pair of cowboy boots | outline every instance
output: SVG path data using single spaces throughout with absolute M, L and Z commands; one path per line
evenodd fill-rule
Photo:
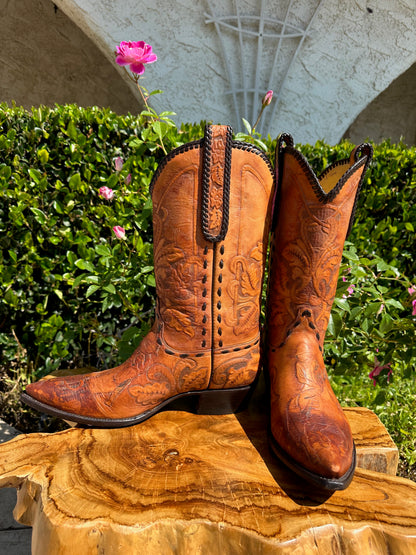
M 301 153 L 295 149 L 290 135 L 281 135 L 276 152 L 276 176 L 267 157 L 253 145 L 234 141 L 229 126 L 207 126 L 204 138 L 175 149 L 162 162 L 155 174 L 151 186 L 153 205 L 154 259 L 157 299 L 156 318 L 152 329 L 129 359 L 119 367 L 99 372 L 40 381 L 29 385 L 22 397 L 27 404 L 41 411 L 84 425 L 100 427 L 120 427 L 136 424 L 148 418 L 176 399 L 184 397 L 197 400 L 197 412 L 220 414 L 236 411 L 253 390 L 260 368 L 260 316 L 262 288 L 270 230 L 272 235 L 268 290 L 266 332 L 264 336 L 263 357 L 270 385 L 271 448 L 286 465 L 311 483 L 328 490 L 344 489 L 352 479 L 355 466 L 355 450 L 349 425 L 329 384 L 323 360 L 323 341 L 335 292 L 344 242 L 352 220 L 358 193 L 371 157 L 371 146 L 362 145 L 353 151 L 350 159 L 335 163 L 318 179 Z

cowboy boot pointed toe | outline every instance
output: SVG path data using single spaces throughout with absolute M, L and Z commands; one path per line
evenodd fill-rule
M 272 231 L 271 256 L 268 287 L 267 330 L 265 343 L 266 365 L 270 382 L 271 406 L 271 446 L 274 453 L 288 466 L 311 484 L 327 490 L 345 489 L 352 479 L 355 467 L 355 449 L 350 427 L 328 380 L 323 357 L 324 339 L 335 294 L 345 238 L 351 226 L 358 195 L 365 173 L 372 156 L 370 145 L 362 145 L 353 151 L 350 158 L 333 164 L 318 179 L 301 153 L 294 148 L 290 135 L 282 135 L 276 152 L 278 180 Z
M 228 412 L 236 410 L 251 390 L 258 374 L 260 358 L 260 303 L 268 238 L 274 177 L 270 162 L 262 152 L 252 145 L 234 141 L 229 126 L 207 126 L 204 138 L 175 149 L 162 161 L 155 173 L 150 187 L 153 205 L 153 243 L 157 301 L 156 320 L 152 329 L 129 359 L 119 367 L 95 373 L 42 381 L 29 387 L 21 399 L 36 409 L 77 423 L 101 427 L 116 427 L 136 424 L 151 416 L 179 397 L 198 398 L 199 411 Z
M 95 403 L 88 383 L 91 375 L 87 374 L 81 378 L 80 376 L 71 376 L 64 378 L 45 379 L 28 385 L 25 391 L 25 396 L 29 396 L 31 406 L 52 415 L 61 416 L 65 414 L 70 414 L 82 408 L 85 415 L 88 416 L 91 408 Z M 55 412 L 55 407 L 59 407 L 59 411 Z
M 271 370 L 271 431 L 273 439 L 272 448 L 281 458 L 286 452 L 286 458 L 293 470 L 306 468 L 315 475 L 337 480 L 348 474 L 353 462 L 353 441 L 350 427 L 334 394 L 328 380 L 320 351 L 316 344 L 316 339 L 306 322 L 302 322 L 297 329 L 288 339 L 280 354 L 278 367 Z

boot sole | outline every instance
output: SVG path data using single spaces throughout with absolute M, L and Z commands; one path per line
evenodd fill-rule
M 291 470 L 307 482 L 322 490 L 331 491 L 337 491 L 346 489 L 352 481 L 356 466 L 356 451 L 355 444 L 353 444 L 353 454 L 352 463 L 348 471 L 342 476 L 338 478 L 329 478 L 312 472 L 302 466 L 283 450 L 274 438 L 269 430 L 269 443 L 272 453 Z
M 22 393 L 20 398 L 22 402 L 39 411 L 69 422 L 74 422 L 88 427 L 109 428 L 115 428 L 133 426 L 151 417 L 169 406 L 169 410 L 190 410 L 198 414 L 218 415 L 235 413 L 244 409 L 247 405 L 255 386 L 255 381 L 252 385 L 243 387 L 223 390 L 216 389 L 181 393 L 164 401 L 152 409 L 136 416 L 117 419 L 89 417 L 75 414 L 58 409 L 37 400 L 26 393 Z

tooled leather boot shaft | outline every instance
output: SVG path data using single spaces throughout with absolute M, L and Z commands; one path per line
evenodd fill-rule
M 269 161 L 257 148 L 232 140 L 230 128 L 223 126 L 208 127 L 203 141 L 194 142 L 173 152 L 153 180 L 152 193 L 154 220 L 154 254 L 158 307 L 158 335 L 166 349 L 185 354 L 198 354 L 212 350 L 212 377 L 210 387 L 220 387 L 252 383 L 259 364 L 259 331 L 261 295 L 270 222 L 271 202 L 274 181 Z
M 353 151 L 349 160 L 344 160 L 333 165 L 317 179 L 306 161 L 290 142 L 280 159 L 278 171 L 282 173 L 276 200 L 276 217 L 273 227 L 271 248 L 273 261 L 270 272 L 270 287 L 268 297 L 268 319 L 269 339 L 277 347 L 283 343 L 303 313 L 307 311 L 321 349 L 323 343 L 336 290 L 339 270 L 345 239 L 350 228 L 361 183 L 369 161 L 369 147 L 365 145 Z

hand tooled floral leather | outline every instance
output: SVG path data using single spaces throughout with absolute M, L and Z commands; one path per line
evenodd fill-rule
M 34 383 L 28 388 L 31 395 L 42 402 L 66 412 L 93 418 L 119 419 L 132 417 L 152 409 L 166 399 L 185 391 L 206 389 L 209 383 L 211 362 L 209 352 L 202 357 L 189 356 L 185 359 L 167 353 L 165 348 L 157 343 L 157 335 L 153 329 L 144 339 L 133 355 L 124 363 L 118 367 L 100 372 L 51 379 Z
M 206 129 L 205 138 L 204 158 L 203 169 L 203 186 L 202 190 L 203 196 L 202 204 L 204 213 L 203 224 L 203 232 L 206 239 L 213 241 L 218 241 L 225 237 L 228 226 L 228 218 L 230 186 L 230 167 L 232 142 L 231 129 L 226 126 L 211 126 Z
M 116 368 L 92 374 L 53 379 L 32 384 L 25 390 L 28 395 L 46 405 L 75 416 L 80 415 L 98 419 L 126 419 L 140 415 L 180 393 L 216 389 L 244 387 L 253 383 L 259 368 L 259 323 L 261 290 L 270 217 L 271 197 L 274 180 L 270 164 L 264 155 L 253 146 L 231 141 L 231 131 L 228 127 L 212 126 L 207 131 L 205 140 L 184 145 L 169 155 L 157 170 L 152 183 L 155 276 L 158 301 L 155 325 L 128 361 Z
M 277 199 L 277 216 L 273 233 L 271 263 L 268 290 L 267 325 L 267 363 L 271 387 L 271 431 L 278 446 L 300 466 L 315 474 L 331 478 L 344 476 L 352 466 L 353 442 L 349 425 L 328 381 L 323 359 L 323 342 L 336 289 L 344 242 L 366 166 L 371 156 L 370 152 L 358 160 L 353 154 L 351 159 L 337 164 L 326 172 L 319 183 L 303 156 L 290 144 L 281 150 L 279 168 L 281 176 Z

